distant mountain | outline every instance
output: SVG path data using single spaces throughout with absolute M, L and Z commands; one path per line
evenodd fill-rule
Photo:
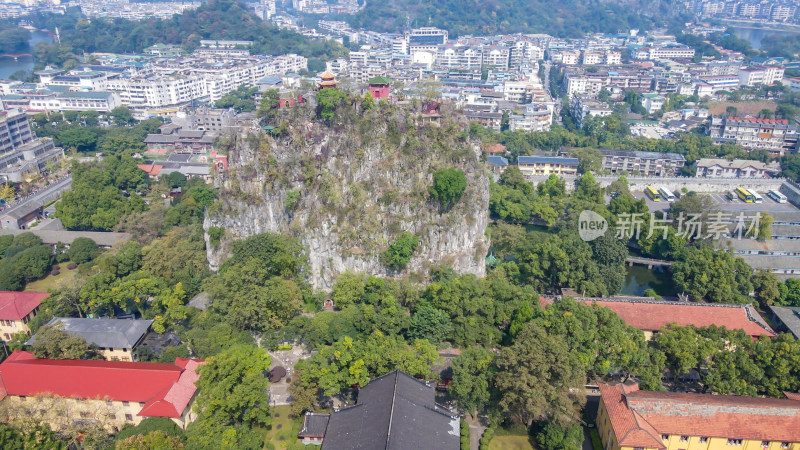
M 432 26 L 446 29 L 454 36 L 469 34 L 478 35 L 489 35 L 521 32 L 526 33 L 546 33 L 561 37 L 578 37 L 589 32 L 624 32 L 632 28 L 647 29 L 681 22 L 685 9 L 675 0 L 611 0 L 607 1 L 583 0 L 367 0 L 364 9 L 351 18 L 351 25 L 383 32 L 400 32 L 405 29 L 426 26 Z
M 157 43 L 179 44 L 189 48 L 196 47 L 201 39 L 250 40 L 254 42 L 254 52 L 261 54 L 274 54 L 297 53 L 309 57 L 327 58 L 344 54 L 345 49 L 333 41 L 315 41 L 297 32 L 280 29 L 262 21 L 237 0 L 208 0 L 197 9 L 178 14 L 166 19 L 151 19 L 136 21 L 117 18 L 100 18 L 88 19 L 83 16 L 78 8 L 72 8 L 63 16 L 48 14 L 37 15 L 31 18 L 32 25 L 53 30 L 57 26 L 61 34 L 62 42 L 70 46 L 77 52 L 101 52 L 124 53 L 140 52 L 145 48 Z

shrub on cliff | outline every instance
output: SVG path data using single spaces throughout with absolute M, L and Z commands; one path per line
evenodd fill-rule
M 466 189 L 467 183 L 466 176 L 462 170 L 453 168 L 448 168 L 435 172 L 433 179 L 433 185 L 430 190 L 431 196 L 436 200 L 440 202 L 445 209 L 449 208 L 453 204 L 458 201 Z
M 408 231 L 404 231 L 400 237 L 394 242 L 390 246 L 383 254 L 385 262 L 388 266 L 401 269 L 406 266 L 410 259 L 419 242 L 418 237 Z

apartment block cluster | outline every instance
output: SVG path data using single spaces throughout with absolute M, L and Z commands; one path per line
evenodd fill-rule
M 728 18 L 746 20 L 753 20 L 769 22 L 799 23 L 797 2 L 792 0 L 752 0 L 740 1 L 688 0 L 683 3 L 688 10 L 704 18 Z
M 403 36 L 353 30 L 343 22 L 319 21 L 320 29 L 338 36 L 346 36 L 353 42 L 362 43 L 361 50 L 349 52 L 349 58 L 341 58 L 328 62 L 328 70 L 342 77 L 363 83 L 377 76 L 383 76 L 404 84 L 402 95 L 415 96 L 427 89 L 421 81 L 434 81 L 442 99 L 450 101 L 465 110 L 468 118 L 499 131 L 503 125 L 503 116 L 507 117 L 509 130 L 545 131 L 550 129 L 556 104 L 542 84 L 539 74 L 539 61 L 545 56 L 540 38 L 550 38 L 542 35 L 519 35 L 484 37 L 468 37 L 451 40 L 446 30 L 428 27 L 412 30 Z
M 9 110 L 0 110 L 0 179 L 4 182 L 20 182 L 28 175 L 37 174 L 45 170 L 50 162 L 63 157 L 63 149 L 55 147 L 53 140 L 49 138 L 37 138 L 31 129 L 27 115 L 22 110 L 13 109 Z
M 0 82 L 0 95 L 5 106 L 33 111 L 94 110 L 104 112 L 125 104 L 141 116 L 166 115 L 176 112 L 177 108 L 197 102 L 213 102 L 240 86 L 255 87 L 259 81 L 267 77 L 279 77 L 307 69 L 307 58 L 294 54 L 278 56 L 258 56 L 249 54 L 250 41 L 201 41 L 201 47 L 191 55 L 183 55 L 168 46 L 150 47 L 148 56 L 104 56 L 99 58 L 99 64 L 83 65 L 68 71 L 49 68 L 36 73 L 40 79 L 40 83 Z M 154 54 L 161 54 L 170 56 L 149 56 Z

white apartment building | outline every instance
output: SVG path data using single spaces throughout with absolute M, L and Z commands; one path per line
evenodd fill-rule
M 480 49 L 469 47 L 447 45 L 439 47 L 435 57 L 435 64 L 439 67 L 469 69 L 480 69 L 483 63 L 483 55 Z
M 605 56 L 605 64 L 610 65 L 617 65 L 621 64 L 621 52 L 613 51 L 606 51 Z
M 739 70 L 739 87 L 751 87 L 759 84 L 770 85 L 780 82 L 784 75 L 784 69 L 780 67 L 766 66 L 760 66 L 756 67 L 744 68 Z
M 496 46 L 490 46 L 482 49 L 483 65 L 493 67 L 497 70 L 508 70 L 509 64 L 510 52 L 508 48 Z
M 45 96 L 38 96 L 30 99 L 29 110 L 60 111 L 81 111 L 92 110 L 100 112 L 107 112 L 117 107 L 122 105 L 120 96 L 114 92 L 104 92 L 100 91 L 84 92 L 67 91 L 62 93 L 55 93 Z
M 586 95 L 580 96 L 576 95 L 571 97 L 570 104 L 570 111 L 572 116 L 576 121 L 578 126 L 582 127 L 586 118 L 590 116 L 597 117 L 604 117 L 612 114 L 614 111 L 605 104 L 594 99 L 593 97 Z
M 695 51 L 693 48 L 685 46 L 670 46 L 666 47 L 646 47 L 638 49 L 632 54 L 635 59 L 646 60 L 673 59 L 690 59 L 694 57 Z
M 525 106 L 525 110 L 522 115 L 512 114 L 509 117 L 509 130 L 514 131 L 519 130 L 527 132 L 540 132 L 549 131 L 551 127 L 554 109 L 554 104 L 550 102 L 542 104 L 530 104 Z
M 582 53 L 582 63 L 585 65 L 594 65 L 601 64 L 605 61 L 605 57 L 604 53 L 600 51 L 596 51 L 584 50 Z
M 176 105 L 203 98 L 214 101 L 242 85 L 254 87 L 260 79 L 269 76 L 282 75 L 307 68 L 307 58 L 297 55 L 286 55 L 255 60 L 249 59 L 225 59 L 222 68 L 217 64 L 191 66 L 177 70 L 173 66 L 157 67 L 154 74 L 147 75 L 110 77 L 106 79 L 105 90 L 118 93 L 121 104 L 137 108 L 157 108 Z
M 665 97 L 658 95 L 654 93 L 646 93 L 641 96 L 641 104 L 649 114 L 653 114 L 659 110 L 663 107 L 666 101 Z

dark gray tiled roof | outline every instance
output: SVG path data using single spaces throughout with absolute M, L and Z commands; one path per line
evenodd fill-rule
M 321 414 L 307 413 L 304 417 L 303 425 L 298 434 L 299 436 L 316 437 L 324 437 L 329 421 L 330 414 Z
M 784 328 L 794 335 L 796 339 L 800 339 L 800 307 L 791 307 L 769 306 L 770 309 L 774 317 L 778 319 L 782 324 L 783 326 L 777 328 Z
M 87 343 L 106 348 L 121 348 L 130 349 L 134 347 L 147 332 L 154 320 L 140 320 L 108 319 L 100 318 L 96 319 L 80 318 L 61 318 L 55 317 L 46 324 L 51 325 L 60 323 L 65 331 L 79 335 L 85 339 Z M 35 336 L 25 344 L 31 344 L 36 340 Z
M 370 450 L 406 450 L 427 449 L 458 450 L 460 445 L 459 419 L 443 408 L 436 405 L 434 387 L 419 381 L 407 374 L 398 370 L 373 380 L 360 391 L 357 405 L 332 413 L 323 443 L 323 449 L 345 450 L 349 449 Z

